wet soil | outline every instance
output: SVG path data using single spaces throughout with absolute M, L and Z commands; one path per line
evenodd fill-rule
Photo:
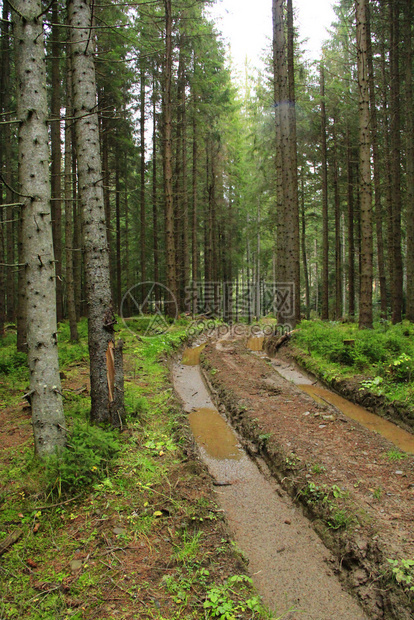
M 353 594 L 364 604 L 368 617 L 404 620 L 414 617 L 412 598 L 393 583 L 387 558 L 414 558 L 413 518 L 414 496 L 414 458 L 404 454 L 402 460 L 393 460 L 399 448 L 385 437 L 365 427 L 324 400 L 318 402 L 302 391 L 317 382 L 311 377 L 307 377 L 285 357 L 281 356 L 272 361 L 262 352 L 251 353 L 243 340 L 227 340 L 216 345 L 211 343 L 203 352 L 204 365 L 209 371 L 207 375 L 219 401 L 225 404 L 233 423 L 244 438 L 244 442 L 251 452 L 264 458 L 272 473 L 286 490 L 303 505 L 315 528 L 337 558 L 336 569 Z M 296 373 L 303 389 L 283 377 L 278 371 Z M 344 523 L 332 522 L 332 510 L 329 516 L 329 502 L 335 505 L 335 511 L 343 516 Z M 337 490 L 334 497 L 328 493 L 329 488 Z M 333 617 L 323 614 L 320 619 Z
M 288 620 L 320 620 L 336 618 L 340 620 L 361 620 L 368 617 L 344 589 L 334 574 L 334 557 L 324 546 L 302 513 L 283 489 L 269 474 L 263 461 L 257 466 L 240 447 L 238 437 L 215 408 L 198 368 L 187 365 L 198 353 L 186 350 L 183 359 L 186 364 L 176 363 L 173 370 L 174 385 L 186 411 L 190 411 L 189 420 L 202 457 L 215 481 L 217 502 L 223 510 L 237 544 L 249 562 L 249 570 L 256 586 L 270 608 Z M 200 401 L 204 402 L 209 407 L 199 408 Z

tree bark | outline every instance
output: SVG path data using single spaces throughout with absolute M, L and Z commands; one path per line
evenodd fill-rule
M 65 238 L 66 242 L 65 246 L 66 256 L 66 291 L 67 309 L 70 331 L 70 341 L 75 342 L 79 340 L 77 324 L 75 297 L 73 259 L 73 203 L 72 164 L 73 160 L 72 153 L 72 121 L 68 120 L 73 117 L 72 89 L 72 74 L 69 44 L 66 45 L 66 107 L 65 134 L 65 170 Z
M 14 207 L 6 207 L 3 216 L 5 221 L 4 226 L 4 262 L 9 266 L 4 269 L 5 285 L 3 290 L 5 294 L 5 311 L 7 321 L 14 322 L 16 313 L 15 292 L 15 270 L 13 266 L 15 262 L 15 252 L 14 229 L 13 223 L 14 215 Z M 3 115 L 2 120 L 7 122 L 10 118 L 10 112 L 12 99 L 10 79 L 11 61 L 10 36 L 8 23 L 10 8 L 7 0 L 3 4 L 3 20 L 1 30 L 1 46 L 2 58 L 1 77 L 2 81 L 1 94 Z M 10 205 L 15 202 L 13 193 L 10 188 L 12 184 L 12 137 L 10 125 L 6 124 L 2 126 L 2 146 L 4 178 L 7 184 L 5 188 L 5 203 Z
M 175 255 L 174 222 L 173 186 L 172 163 L 172 98 L 171 94 L 172 76 L 172 11 L 171 0 L 164 0 L 165 16 L 165 52 L 164 75 L 164 172 L 165 214 L 166 244 L 166 277 L 167 285 L 173 296 L 177 296 L 176 262 Z M 167 311 L 172 317 L 176 314 L 172 304 L 167 304 Z
M 61 106 L 60 95 L 61 88 L 60 69 L 60 55 L 61 51 L 60 38 L 58 3 L 54 2 L 52 6 L 51 49 L 51 120 L 50 124 L 51 142 L 51 185 L 52 207 L 52 223 L 56 276 L 56 297 L 57 319 L 59 323 L 63 318 L 62 260 L 62 204 L 61 174 L 62 163 L 60 110 Z
M 359 145 L 360 179 L 359 183 L 361 223 L 361 260 L 360 293 L 359 328 L 372 328 L 372 292 L 373 258 L 372 219 L 372 198 L 370 152 L 370 123 L 369 100 L 368 69 L 367 55 L 368 47 L 368 42 L 366 18 L 366 0 L 355 0 L 356 16 L 357 58 L 359 97 Z
M 122 269 L 121 246 L 121 200 L 120 177 L 119 162 L 120 152 L 116 158 L 115 179 L 115 195 L 116 201 L 115 201 L 116 231 L 116 306 L 119 313 L 121 312 L 122 288 Z
M 51 220 L 51 196 L 49 176 L 49 157 L 47 123 L 46 70 L 42 19 L 38 18 L 42 11 L 41 0 L 16 0 L 15 5 L 16 11 L 14 32 L 16 40 L 16 71 L 18 88 L 17 99 L 17 116 L 20 121 L 19 130 L 18 150 L 20 192 L 23 196 L 22 222 L 23 255 L 27 319 L 27 333 L 28 361 L 30 373 L 30 387 L 28 395 L 31 405 L 36 455 L 43 457 L 54 453 L 65 445 L 66 437 L 59 371 L 57 341 L 55 269 Z
M 390 128 L 391 148 L 391 168 L 392 228 L 392 246 L 394 270 L 392 285 L 392 320 L 394 324 L 401 322 L 402 318 L 403 284 L 403 272 L 401 242 L 401 164 L 400 160 L 401 154 L 401 141 L 400 132 L 401 128 L 400 115 L 400 82 L 399 59 L 399 14 L 400 4 L 399 0 L 390 0 L 390 24 L 391 28 L 390 37 L 390 90 L 391 98 L 390 102 L 391 118 Z
M 347 156 L 347 181 L 348 233 L 348 311 L 350 319 L 354 319 L 355 315 L 355 268 L 354 255 L 355 251 L 354 228 L 354 168 L 352 158 L 352 148 L 351 144 L 349 123 L 348 123 L 346 136 Z
M 124 415 L 123 406 L 123 387 L 115 382 L 112 397 L 109 390 L 108 374 L 110 369 L 108 365 L 108 353 L 114 348 L 114 328 L 115 320 L 111 292 L 109 257 L 106 233 L 106 224 L 99 142 L 99 125 L 96 104 L 96 84 L 93 54 L 93 43 L 94 37 L 91 31 L 92 20 L 89 2 L 84 0 L 69 0 L 69 20 L 72 51 L 73 90 L 74 115 L 76 119 L 76 136 L 79 182 L 79 195 L 82 210 L 85 268 L 85 290 L 88 309 L 88 339 L 90 359 L 91 394 L 91 420 L 98 423 L 110 422 L 114 426 L 120 426 Z M 118 375 L 118 370 L 115 365 L 115 379 Z M 114 409 L 113 402 L 117 403 Z
M 371 135 L 373 158 L 374 189 L 375 203 L 375 220 L 377 243 L 377 251 L 378 271 L 380 287 L 381 313 L 382 318 L 386 318 L 387 314 L 387 301 L 386 278 L 384 250 L 383 229 L 382 222 L 383 218 L 381 196 L 381 183 L 380 160 L 378 140 L 378 127 L 376 103 L 374 74 L 371 36 L 369 3 L 367 6 L 367 25 L 368 51 L 367 55 L 370 103 Z
M 414 123 L 412 77 L 412 21 L 413 17 L 412 0 L 405 0 L 405 34 L 404 38 L 406 54 L 405 61 L 405 96 L 406 110 L 405 115 L 406 123 L 405 127 L 406 145 L 406 156 L 407 160 L 406 169 L 407 197 L 407 209 L 406 213 L 407 233 L 407 256 L 406 260 L 407 280 L 406 317 L 409 321 L 414 321 Z
M 141 281 L 146 282 L 146 215 L 145 192 L 145 80 L 145 72 L 144 61 L 141 61 L 140 66 L 140 252 L 141 274 Z
M 320 73 L 321 118 L 321 151 L 322 173 L 322 219 L 323 217 L 322 265 L 322 320 L 329 320 L 329 239 L 328 232 L 329 228 L 328 211 L 328 192 L 327 169 L 327 150 L 326 127 L 325 85 L 325 76 L 323 63 L 321 64 Z
M 282 191 L 282 198 L 278 198 L 278 208 L 283 205 L 282 211 L 278 220 L 277 243 L 280 254 L 279 265 L 284 272 L 285 282 L 290 288 L 285 290 L 288 294 L 287 303 L 282 304 L 279 310 L 279 321 L 285 324 L 290 323 L 291 329 L 295 327 L 300 310 L 300 293 L 298 289 L 299 257 L 299 221 L 295 132 L 291 129 L 295 118 L 291 111 L 292 106 L 289 97 L 288 67 L 284 26 L 284 16 L 283 12 L 284 0 L 273 0 L 273 38 L 276 108 L 276 139 L 277 159 L 278 174 L 283 178 L 277 182 L 278 195 Z M 284 221 L 283 231 L 281 225 L 281 217 Z
M 302 241 L 301 245 L 302 249 L 302 257 L 303 271 L 305 282 L 305 295 L 306 317 L 309 321 L 310 315 L 310 290 L 309 275 L 307 255 L 306 248 L 306 225 L 305 206 L 304 183 L 304 172 L 302 166 L 301 171 L 301 213 Z
M 197 234 L 198 230 L 197 205 L 197 179 L 198 151 L 197 141 L 198 137 L 197 133 L 196 102 L 196 97 L 193 93 L 193 128 L 192 169 L 192 252 L 192 279 L 195 284 L 198 280 L 199 259 L 198 252 L 198 238 Z M 197 309 L 197 287 L 193 286 L 192 303 L 192 313 L 194 317 Z
M 335 317 L 338 321 L 342 315 L 342 275 L 341 252 L 341 236 L 340 217 L 341 219 L 340 208 L 339 177 L 338 168 L 337 137 L 336 126 L 337 122 L 335 118 L 333 120 L 333 179 L 334 193 L 335 215 Z
M 292 254 L 295 291 L 295 323 L 300 321 L 300 251 L 299 212 L 298 180 L 297 141 L 296 116 L 295 76 L 294 55 L 294 28 L 292 0 L 287 0 L 287 27 L 288 73 L 289 95 L 289 123 L 290 129 L 289 133 L 290 155 L 289 169 L 291 173 L 291 181 L 292 202 L 293 212 L 292 211 L 293 227 Z
M 156 101 L 157 103 L 156 94 L 156 82 L 155 73 L 158 69 L 154 68 L 153 89 L 153 120 L 152 143 L 153 150 L 152 155 L 152 171 L 153 175 L 152 182 L 152 193 L 153 229 L 154 276 L 154 282 L 158 283 L 160 278 L 159 273 L 159 245 L 158 241 L 159 239 L 158 222 L 157 173 L 157 124 Z

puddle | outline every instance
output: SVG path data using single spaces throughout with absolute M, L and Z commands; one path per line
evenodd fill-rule
M 188 366 L 197 366 L 200 361 L 200 355 L 203 350 L 206 346 L 207 342 L 203 344 L 192 348 L 188 348 L 184 350 L 182 360 L 182 364 Z
M 247 347 L 251 350 L 257 352 L 262 351 L 263 349 L 264 336 L 253 336 L 248 339 L 247 343 Z
M 240 460 L 243 454 L 239 448 L 237 437 L 227 423 L 215 409 L 201 408 L 189 414 L 189 421 L 194 436 L 199 446 L 204 449 L 211 458 L 222 460 L 227 459 Z
M 217 503 L 223 510 L 235 541 L 249 561 L 249 571 L 259 592 L 271 609 L 276 611 L 277 617 L 305 620 L 320 620 L 330 618 L 337 620 L 368 620 L 353 598 L 344 590 L 334 574 L 328 567 L 332 558 L 307 520 L 295 507 L 290 498 L 277 483 L 261 473 L 256 465 L 239 446 L 237 436 L 216 409 L 199 368 L 194 362 L 204 345 L 193 349 L 187 350 L 182 363 L 174 364 L 173 373 L 174 386 L 182 401 L 184 410 L 189 414 L 189 420 L 201 457 L 218 486 L 215 493 Z
M 341 411 L 348 417 L 357 421 L 370 430 L 380 434 L 392 442 L 402 450 L 410 454 L 414 454 L 414 436 L 391 422 L 375 414 L 368 411 L 362 407 L 351 402 L 336 394 L 318 386 L 303 384 L 298 384 L 298 387 L 318 401 L 324 404 L 327 403 L 333 405 Z

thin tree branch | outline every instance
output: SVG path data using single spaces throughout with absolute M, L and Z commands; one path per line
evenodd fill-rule
M 51 0 L 51 1 L 44 11 L 43 11 L 35 18 L 38 19 L 42 16 L 47 13 L 52 6 L 56 0 Z
M 33 196 L 23 194 L 12 188 L 5 180 L 2 174 L 0 174 L 0 179 L 7 188 L 15 194 L 23 197 L 33 199 Z

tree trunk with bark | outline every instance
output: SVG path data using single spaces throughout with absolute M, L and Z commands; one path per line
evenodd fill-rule
M 321 151 L 322 173 L 322 216 L 323 220 L 322 263 L 322 320 L 329 320 L 329 238 L 328 233 L 329 229 L 328 210 L 328 191 L 327 168 L 327 149 L 326 126 L 325 86 L 325 76 L 323 63 L 321 64 L 320 73 L 321 116 Z
M 64 161 L 65 169 L 65 229 L 66 273 L 66 290 L 67 312 L 70 330 L 70 340 L 73 342 L 78 341 L 78 335 L 76 311 L 74 279 L 73 242 L 73 195 L 72 172 L 72 131 L 71 126 L 74 121 L 70 120 L 73 116 L 72 89 L 72 74 L 69 44 L 67 44 L 66 51 L 66 110 L 65 131 L 65 157 Z
M 174 229 L 173 179 L 172 166 L 172 97 L 171 93 L 172 79 L 172 11 L 171 0 L 164 0 L 165 16 L 165 51 L 164 74 L 164 177 L 165 211 L 166 249 L 166 277 L 167 285 L 173 296 L 177 296 L 177 286 Z M 168 304 L 167 309 L 171 317 L 175 315 L 175 309 L 172 304 Z
M 400 102 L 399 37 L 399 18 L 400 4 L 399 0 L 390 0 L 390 24 L 391 28 L 390 37 L 390 92 L 391 98 L 390 102 L 391 118 L 390 128 L 391 150 L 391 209 L 392 241 L 391 250 L 393 254 L 394 273 L 392 284 L 392 320 L 394 324 L 401 322 L 402 318 L 403 286 L 403 271 L 401 241 L 401 211 L 402 207 L 401 190 L 401 141 Z
M 141 281 L 146 282 L 146 214 L 145 191 L 145 108 L 146 96 L 145 87 L 146 79 L 144 61 L 142 60 L 140 64 L 140 253 Z
M 31 404 L 36 455 L 43 457 L 54 453 L 65 446 L 66 437 L 59 371 L 57 341 L 55 267 L 51 219 L 51 198 L 49 174 L 49 157 L 47 123 L 46 72 L 42 18 L 42 6 L 40 0 L 17 0 L 14 5 L 16 10 L 15 21 L 17 91 L 17 116 L 20 122 L 18 143 L 19 183 L 22 202 L 22 227 L 24 279 L 27 313 L 27 339 L 30 386 L 27 397 Z
M 50 124 L 51 144 L 51 185 L 52 207 L 52 223 L 56 276 L 56 297 L 57 319 L 59 323 L 63 318 L 62 260 L 62 208 L 61 171 L 62 163 L 60 110 L 61 106 L 60 97 L 61 86 L 60 69 L 60 55 L 61 51 L 58 3 L 54 2 L 52 6 L 51 49 L 51 120 Z
M 358 69 L 359 104 L 359 151 L 360 173 L 359 180 L 361 227 L 361 260 L 360 293 L 359 328 L 372 328 L 373 317 L 372 312 L 373 246 L 372 231 L 372 192 L 370 154 L 371 141 L 370 130 L 369 91 L 368 76 L 368 62 L 367 58 L 368 46 L 368 38 L 366 18 L 366 0 L 356 0 L 355 4 L 356 12 L 357 65 Z
M 334 194 L 335 216 L 335 316 L 336 320 L 340 319 L 342 315 L 342 274 L 341 251 L 341 230 L 340 221 L 341 217 L 340 208 L 339 177 L 338 166 L 337 135 L 336 126 L 337 122 L 335 118 L 333 120 L 333 178 Z
M 378 125 L 376 103 L 373 61 L 370 22 L 370 14 L 369 5 L 367 5 L 367 27 L 368 49 L 367 60 L 368 64 L 369 78 L 370 111 L 371 117 L 371 134 L 373 161 L 375 208 L 375 220 L 377 243 L 377 250 L 378 272 L 380 287 L 381 311 L 381 316 L 386 319 L 387 313 L 387 300 L 386 279 L 384 250 L 383 227 L 382 222 L 383 218 L 381 196 L 381 181 L 380 160 L 378 140 Z
M 91 30 L 92 20 L 89 2 L 84 0 L 69 0 L 69 20 L 72 51 L 73 91 L 74 115 L 76 119 L 76 136 L 79 184 L 79 195 L 82 211 L 85 269 L 85 291 L 88 309 L 88 339 L 90 359 L 91 394 L 91 420 L 98 423 L 110 422 L 114 426 L 121 427 L 124 414 L 123 397 L 123 387 L 117 364 L 120 364 L 122 346 L 117 348 L 114 344 L 114 326 L 116 322 L 112 300 L 110 279 L 109 256 L 106 233 L 106 225 L 99 138 L 99 125 L 96 104 L 96 88 L 95 69 L 93 56 L 94 36 Z
M 405 37 L 404 35 L 406 53 L 405 62 L 405 93 L 406 111 L 405 116 L 406 156 L 407 160 L 406 169 L 407 197 L 407 210 L 406 214 L 407 230 L 407 255 L 406 259 L 407 279 L 406 318 L 411 321 L 414 321 L 414 121 L 412 77 L 412 25 L 413 15 L 412 0 L 405 0 Z
M 355 314 L 355 262 L 354 255 L 355 251 L 354 228 L 354 167 L 352 159 L 352 149 L 350 135 L 350 128 L 348 123 L 346 135 L 347 161 L 347 201 L 348 233 L 348 313 L 350 318 L 354 320 Z

